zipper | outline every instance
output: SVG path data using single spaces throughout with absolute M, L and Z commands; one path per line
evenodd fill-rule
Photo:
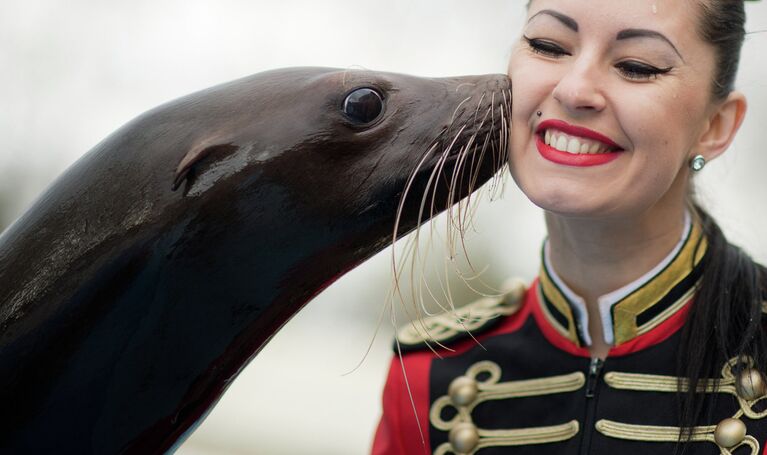
M 586 407 L 583 425 L 583 434 L 580 454 L 588 455 L 590 451 L 591 437 L 594 430 L 594 425 L 597 395 L 600 378 L 604 364 L 604 360 L 597 358 L 592 358 L 589 367 L 585 393 L 586 401 L 585 407 Z

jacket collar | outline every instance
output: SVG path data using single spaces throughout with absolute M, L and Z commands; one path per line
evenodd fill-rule
M 693 223 L 688 213 L 685 218 L 685 228 L 679 242 L 667 257 L 651 270 L 635 281 L 598 299 L 598 305 L 606 344 L 618 346 L 651 331 L 679 311 L 692 298 L 702 273 L 703 261 L 707 248 L 707 242 L 698 223 Z M 540 306 L 546 320 L 562 335 L 580 347 L 592 345 L 588 330 L 588 315 L 584 300 L 573 292 L 556 273 L 550 263 L 548 241 L 543 246 L 543 257 L 538 286 Z

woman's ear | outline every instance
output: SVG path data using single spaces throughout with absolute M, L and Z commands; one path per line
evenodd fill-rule
M 732 91 L 725 100 L 718 104 L 718 105 L 709 117 L 708 124 L 698 141 L 697 145 L 693 150 L 694 155 L 702 154 L 706 161 L 711 161 L 723 153 L 729 146 L 733 140 L 743 121 L 747 108 L 747 104 L 745 96 L 740 92 L 736 91 Z

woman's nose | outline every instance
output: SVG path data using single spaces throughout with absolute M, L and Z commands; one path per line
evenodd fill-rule
M 594 62 L 584 61 L 576 61 L 569 67 L 553 90 L 553 98 L 571 113 L 575 114 L 600 111 L 604 109 L 606 102 L 600 82 L 600 76 Z

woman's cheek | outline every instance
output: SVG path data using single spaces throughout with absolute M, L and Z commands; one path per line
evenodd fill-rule
M 551 63 L 539 61 L 528 57 L 522 58 L 512 58 L 509 68 L 509 73 L 512 83 L 512 93 L 513 97 L 512 108 L 512 113 L 525 113 L 529 115 L 543 103 L 556 85 L 556 72 Z

